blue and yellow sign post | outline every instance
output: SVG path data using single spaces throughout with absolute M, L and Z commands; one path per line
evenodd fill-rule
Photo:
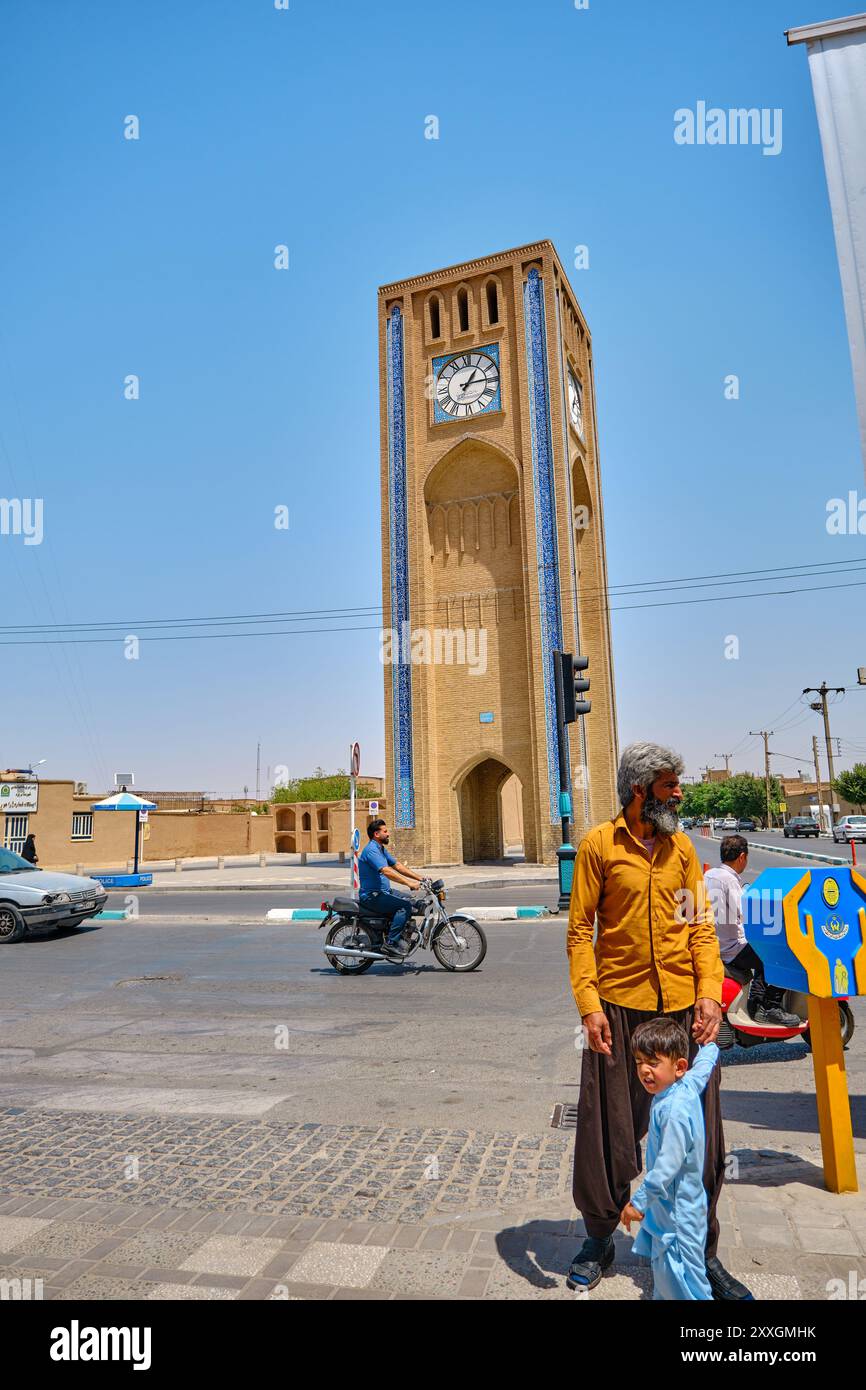
M 743 913 L 746 938 L 763 961 L 768 983 L 809 995 L 808 1011 L 826 1188 L 837 1193 L 858 1191 L 850 1107 L 837 999 L 866 994 L 866 877 L 855 868 L 787 869 L 765 869 L 743 895 Z

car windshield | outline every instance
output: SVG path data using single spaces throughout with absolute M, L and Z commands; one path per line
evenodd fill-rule
M 8 849 L 0 848 L 0 873 L 7 873 L 25 871 L 36 871 L 34 865 Z

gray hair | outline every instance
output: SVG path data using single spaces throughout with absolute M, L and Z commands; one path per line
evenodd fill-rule
M 623 809 L 634 799 L 633 787 L 638 786 L 645 790 L 649 789 L 663 771 L 673 771 L 679 776 L 684 770 L 684 761 L 676 752 L 663 746 L 647 742 L 634 742 L 626 747 L 622 752 L 617 775 L 617 792 Z

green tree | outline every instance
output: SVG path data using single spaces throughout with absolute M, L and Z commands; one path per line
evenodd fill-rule
M 765 779 L 750 773 L 742 773 L 730 778 L 718 785 L 724 789 L 725 813 L 741 818 L 751 818 L 765 825 L 767 816 Z M 781 799 L 781 784 L 777 778 L 770 777 L 770 804 L 771 816 L 779 815 L 779 803 Z
M 350 780 L 348 774 L 340 768 L 335 773 L 329 774 L 318 766 L 310 776 L 289 780 L 286 784 L 273 788 L 272 800 L 277 803 L 288 803 L 347 800 L 350 796 Z M 356 794 L 359 799 L 375 798 L 376 794 L 373 788 L 362 783 L 357 783 Z
M 866 803 L 866 763 L 855 763 L 852 769 L 841 772 L 834 782 L 834 791 L 847 802 L 858 807 L 862 814 Z
M 724 784 L 702 782 L 695 784 L 686 784 L 682 787 L 684 796 L 681 814 L 686 817 L 703 818 L 716 817 L 722 814 L 720 788 Z

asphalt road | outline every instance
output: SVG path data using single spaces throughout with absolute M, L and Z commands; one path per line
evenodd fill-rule
M 489 952 L 479 972 L 452 976 L 425 954 L 405 967 L 378 965 L 358 979 L 340 977 L 326 964 L 316 926 L 243 920 L 248 913 L 311 895 L 280 893 L 141 893 L 141 918 L 60 938 L 50 933 L 5 949 L 0 987 L 0 1105 L 98 1112 L 217 1115 L 352 1125 L 379 1123 L 537 1133 L 548 1126 L 554 1104 L 577 1100 L 580 1056 L 575 1047 L 576 1014 L 566 971 L 564 918 L 487 925 Z M 816 1154 L 818 1142 L 811 1060 L 801 1041 L 725 1054 L 723 1090 L 729 1145 L 742 1148 L 785 1147 Z M 858 1031 L 847 1053 L 858 1147 L 866 1150 L 866 1065 L 863 1060 L 866 1008 L 857 1001 Z M 515 900 L 516 889 L 462 894 L 468 902 Z M 758 872 L 763 855 L 756 850 L 750 873 Z M 539 900 L 536 888 L 524 890 L 527 902 Z

